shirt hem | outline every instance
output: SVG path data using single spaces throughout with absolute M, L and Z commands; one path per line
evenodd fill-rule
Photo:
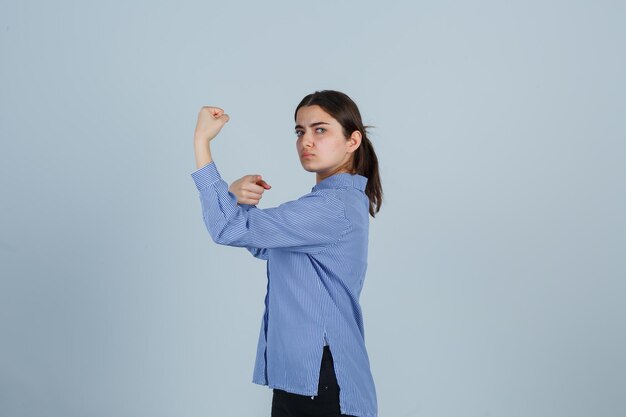
M 271 389 L 275 389 L 274 388 L 286 391 L 295 394 L 306 396 L 314 396 L 318 395 L 318 394 L 315 389 L 313 391 L 309 391 L 295 390 L 289 387 L 284 386 L 280 385 L 270 384 L 264 382 L 258 381 L 253 380 L 252 382 L 256 384 L 266 386 Z

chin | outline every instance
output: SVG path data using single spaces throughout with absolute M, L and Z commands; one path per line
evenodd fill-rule
M 313 171 L 312 166 L 314 165 L 307 161 L 301 161 L 301 164 L 304 169 L 308 171 Z

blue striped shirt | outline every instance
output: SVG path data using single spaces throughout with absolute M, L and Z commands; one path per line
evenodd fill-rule
M 369 217 L 369 201 L 364 191 L 368 178 L 357 174 L 339 173 L 323 179 L 306 195 L 273 208 L 261 209 L 253 205 L 239 204 L 212 161 L 191 174 L 199 193 L 204 223 L 213 241 L 219 244 L 246 248 L 254 257 L 267 261 L 267 289 L 264 312 L 261 323 L 252 382 L 297 394 L 313 397 L 317 395 L 320 367 L 324 345 L 329 345 L 333 356 L 335 371 L 340 391 L 340 413 L 364 417 L 377 417 L 377 398 L 364 338 L 363 319 L 359 299 L 367 268 Z

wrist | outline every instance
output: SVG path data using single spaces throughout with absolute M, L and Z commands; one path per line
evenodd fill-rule
M 205 140 L 199 140 L 194 142 L 194 147 L 196 163 L 196 168 L 198 169 L 211 162 L 212 162 L 212 157 L 209 142 Z
M 202 136 L 198 136 L 194 135 L 194 144 L 198 146 L 199 145 L 203 146 L 207 146 L 211 143 L 209 142 L 213 139 L 207 139 L 207 138 Z

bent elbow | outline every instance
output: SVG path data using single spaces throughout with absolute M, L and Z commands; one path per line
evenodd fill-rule
M 229 246 L 231 242 L 228 238 L 228 236 L 225 232 L 225 228 L 222 228 L 218 230 L 214 230 L 211 234 L 212 240 L 217 244 Z
M 235 247 L 239 247 L 246 246 L 246 242 L 242 238 L 241 234 L 233 227 L 228 227 L 228 222 L 220 227 L 213 229 L 211 233 L 211 237 L 216 244 Z
M 207 230 L 213 241 L 217 244 L 226 245 L 228 244 L 226 236 L 228 235 L 225 232 L 227 228 L 225 223 L 219 224 L 221 223 L 217 223 L 209 222 L 205 217 L 205 222 Z

